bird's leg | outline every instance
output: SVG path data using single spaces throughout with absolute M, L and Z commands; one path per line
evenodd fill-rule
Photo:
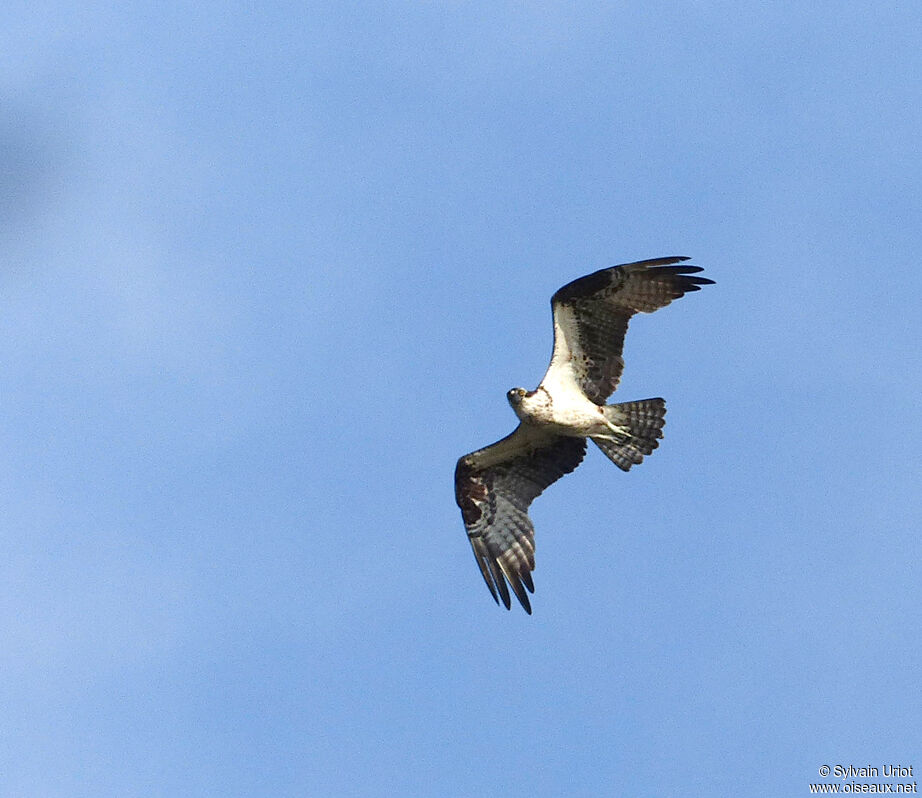
M 623 443 L 631 437 L 630 428 L 616 424 L 607 418 L 603 412 L 602 419 L 604 424 L 608 431 L 603 431 L 599 433 L 594 433 L 592 437 L 612 442 L 618 444 Z

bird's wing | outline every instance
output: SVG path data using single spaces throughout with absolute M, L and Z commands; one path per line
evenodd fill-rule
M 714 281 L 695 275 L 703 269 L 690 265 L 677 265 L 689 259 L 684 257 L 667 257 L 626 264 L 601 270 L 573 281 L 557 291 L 552 298 L 554 326 L 554 347 L 550 365 L 541 383 L 553 397 L 555 391 L 581 390 L 592 402 L 602 405 L 618 385 L 623 368 L 623 344 L 630 318 L 637 312 L 649 313 L 668 305 L 673 300 Z
M 495 601 L 501 600 L 510 609 L 509 585 L 526 612 L 532 613 L 526 590 L 535 592 L 530 572 L 534 569 L 534 529 L 527 512 L 529 505 L 548 486 L 577 467 L 585 455 L 586 439 L 559 436 L 531 425 L 520 425 L 512 434 L 490 446 L 465 456 L 458 461 L 455 474 L 456 499 L 481 573 Z

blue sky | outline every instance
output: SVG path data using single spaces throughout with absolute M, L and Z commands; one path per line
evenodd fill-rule
M 912 4 L 697 2 L 260 4 L 8 3 L 0 16 L 0 512 L 0 796 L 639 796 L 807 794 L 821 764 L 922 765 L 920 533 L 922 338 L 918 285 L 922 201 L 919 150 L 922 13 Z M 673 254 L 691 255 L 717 284 L 631 326 L 620 400 L 665 396 L 670 410 L 662 448 L 626 476 L 597 453 L 533 504 L 538 543 L 534 616 L 497 609 L 480 580 L 452 495 L 455 459 L 506 434 L 515 424 L 504 391 L 538 384 L 551 349 L 549 295 L 570 279 L 617 262 Z

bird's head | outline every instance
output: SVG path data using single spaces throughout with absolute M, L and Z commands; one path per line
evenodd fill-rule
M 521 404 L 522 400 L 528 393 L 524 388 L 512 388 L 507 393 L 507 399 L 512 407 L 515 408 Z

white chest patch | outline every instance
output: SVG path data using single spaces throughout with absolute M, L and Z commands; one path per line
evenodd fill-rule
M 559 391 L 552 396 L 546 388 L 541 385 L 532 396 L 523 398 L 521 405 L 522 419 L 535 423 L 556 427 L 561 434 L 579 436 L 592 435 L 609 429 L 599 406 L 588 400 L 581 392 L 571 391 Z

